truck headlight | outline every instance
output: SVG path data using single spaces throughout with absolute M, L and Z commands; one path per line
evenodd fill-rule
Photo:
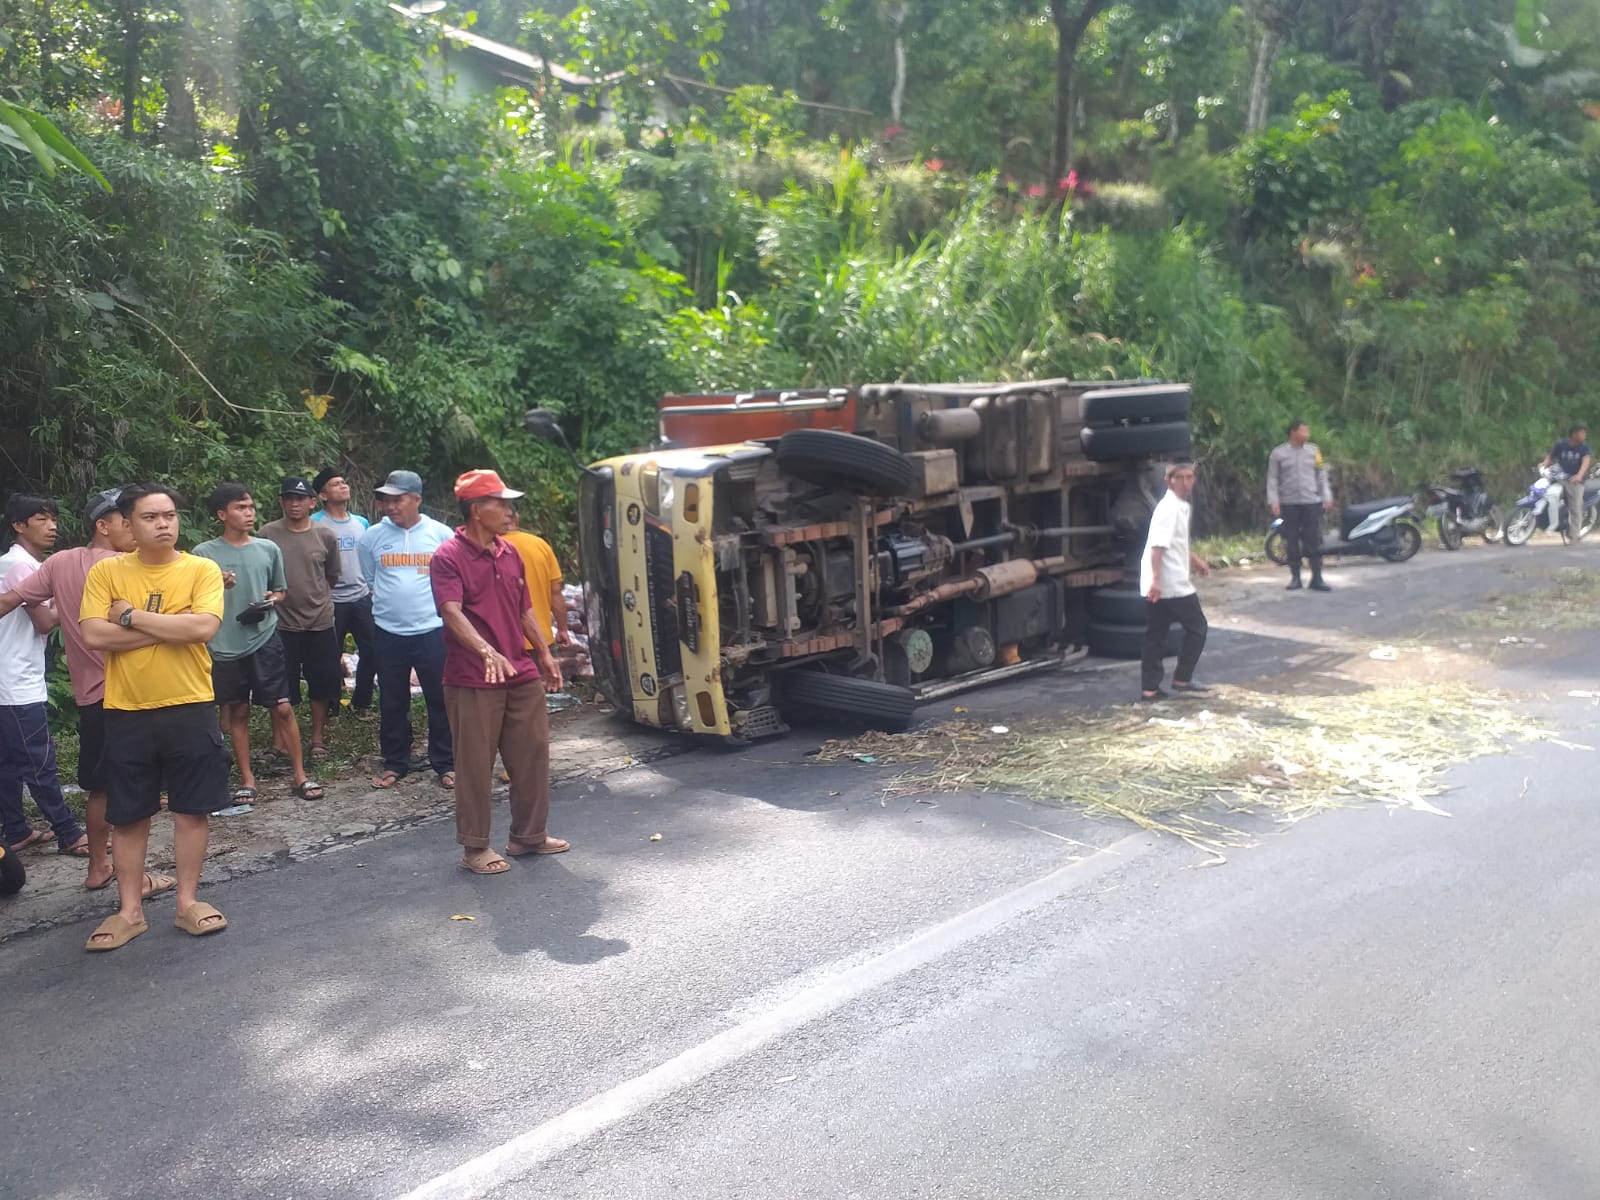
M 663 516 L 672 513 L 675 500 L 675 490 L 673 477 L 668 472 L 662 472 L 658 477 L 657 484 L 658 510 Z
M 691 729 L 691 719 L 686 687 L 673 688 L 671 701 L 676 723 L 680 729 L 687 730 Z

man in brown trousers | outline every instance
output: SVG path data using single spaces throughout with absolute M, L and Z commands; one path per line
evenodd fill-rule
M 512 527 L 513 502 L 524 494 L 507 488 L 494 470 L 472 470 L 459 477 L 454 489 L 465 524 L 434 552 L 429 573 L 434 598 L 445 627 L 444 697 L 455 747 L 457 841 L 464 847 L 461 866 L 477 874 L 497 874 L 510 869 L 506 860 L 490 848 L 490 805 L 497 748 L 510 776 L 511 826 L 506 855 L 563 853 L 570 843 L 548 835 L 549 783 L 549 733 L 544 691 L 561 689 L 561 673 L 549 651 L 530 603 L 520 556 L 501 535 Z

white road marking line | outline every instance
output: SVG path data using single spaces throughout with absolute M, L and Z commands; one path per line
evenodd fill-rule
M 895 948 L 855 965 L 842 966 L 773 1008 L 711 1038 L 648 1071 L 599 1094 L 405 1193 L 401 1200 L 466 1200 L 483 1196 L 606 1129 L 640 1113 L 660 1101 L 865 994 L 945 956 L 965 945 L 1141 856 L 1157 844 L 1156 836 L 1140 831 L 1092 855 L 1071 862 L 1043 876 L 917 934 Z

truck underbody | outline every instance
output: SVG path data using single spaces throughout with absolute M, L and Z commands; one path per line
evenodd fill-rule
M 1093 641 L 1088 597 L 1121 581 L 1160 489 L 1153 461 L 1188 449 L 1188 387 L 1164 383 L 1093 385 L 1058 380 L 1000 385 L 878 385 L 849 390 L 667 398 L 662 401 L 663 448 L 599 463 L 583 478 L 579 539 L 590 592 L 589 630 L 597 680 L 608 697 L 644 724 L 747 739 L 781 732 L 784 714 L 801 710 L 891 726 L 905 724 L 919 701 L 1060 663 Z

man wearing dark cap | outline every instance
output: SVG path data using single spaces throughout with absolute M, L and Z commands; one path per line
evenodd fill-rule
M 332 468 L 323 468 L 311 482 L 321 501 L 321 508 L 312 514 L 312 519 L 332 531 L 338 540 L 341 557 L 340 581 L 333 589 L 336 634 L 342 653 L 347 635 L 353 637 L 357 651 L 355 678 L 350 707 L 358 716 L 370 710 L 375 688 L 376 660 L 373 644 L 373 626 L 370 588 L 361 571 L 358 550 L 360 540 L 370 526 L 367 518 L 350 510 L 351 488 L 341 472 Z
M 454 490 L 465 524 L 435 553 L 431 567 L 431 590 L 445 626 L 444 695 L 454 739 L 457 769 L 456 805 L 457 841 L 463 848 L 462 867 L 477 874 L 498 874 L 510 869 L 505 859 L 490 848 L 491 798 L 497 750 L 510 776 L 510 827 L 507 856 L 561 854 L 570 844 L 548 835 L 549 787 L 549 739 L 545 689 L 560 690 L 562 680 L 530 600 L 519 554 L 502 536 L 512 527 L 515 500 L 524 494 L 507 488 L 495 471 L 479 469 L 460 475 Z
M 331 530 L 310 520 L 311 509 L 316 495 L 309 482 L 302 477 L 287 477 L 280 486 L 280 503 L 284 517 L 261 528 L 260 536 L 277 544 L 282 552 L 286 585 L 285 597 L 278 605 L 278 633 L 284 648 L 291 704 L 300 702 L 300 681 L 303 677 L 312 710 L 310 755 L 314 762 L 326 759 L 325 728 L 330 705 L 338 702 L 343 690 L 342 656 L 334 626 L 333 589 L 342 576 L 338 540 Z
M 111 831 L 106 819 L 107 764 L 104 752 L 104 699 L 106 675 L 103 653 L 86 645 L 81 625 L 76 619 L 89 571 L 96 562 L 135 550 L 131 527 L 117 507 L 121 489 L 110 489 L 91 496 L 84 513 L 85 527 L 93 533 L 88 546 L 57 551 L 44 560 L 37 572 L 19 582 L 15 588 L 0 595 L 0 618 L 22 604 L 34 606 L 54 603 L 57 612 L 68 616 L 60 625 L 74 697 L 78 710 L 79 746 L 77 784 L 86 794 L 85 817 L 88 859 L 85 888 L 99 891 L 115 878 L 107 847 Z M 145 896 L 169 890 L 175 885 L 171 877 L 146 873 L 142 884 Z
M 414 471 L 396 470 L 374 492 L 382 519 L 365 533 L 358 548 L 364 578 L 372 587 L 380 708 L 380 743 L 383 767 L 371 783 L 380 790 L 392 787 L 410 771 L 413 733 L 410 721 L 411 677 L 415 673 L 426 704 L 428 728 L 428 760 L 442 787 L 455 788 L 453 745 L 443 694 L 444 644 L 442 625 L 429 582 L 434 553 L 453 535 L 449 527 L 421 512 L 422 480 Z

